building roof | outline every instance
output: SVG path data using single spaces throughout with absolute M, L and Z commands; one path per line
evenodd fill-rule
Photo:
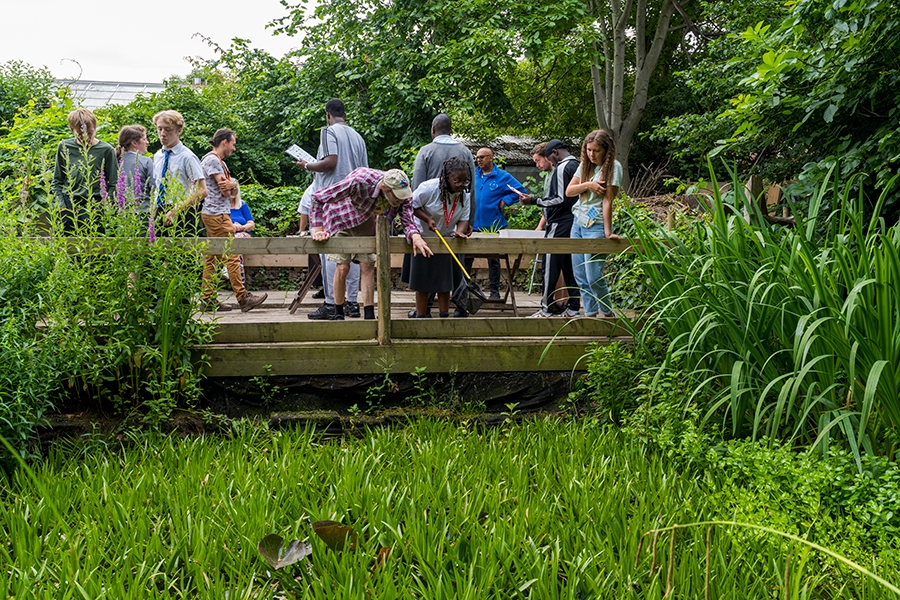
M 495 157 L 500 157 L 505 165 L 512 166 L 534 166 L 531 151 L 539 142 L 548 142 L 550 138 L 543 139 L 521 136 L 503 135 L 486 142 L 482 140 L 476 140 L 468 138 L 456 138 L 474 153 L 480 148 L 487 147 L 493 150 Z
M 84 107 L 92 110 L 110 105 L 124 105 L 133 101 L 138 94 L 146 94 L 164 91 L 164 83 L 150 83 L 82 80 L 73 81 L 69 80 L 56 80 L 56 84 L 60 87 L 66 86 L 70 88 L 76 101 Z
M 505 135 L 493 139 L 489 141 L 477 140 L 469 138 L 456 138 L 475 154 L 479 148 L 485 147 L 490 148 L 494 153 L 495 157 L 500 157 L 502 162 L 508 165 L 533 166 L 533 161 L 530 151 L 540 140 L 530 137 Z

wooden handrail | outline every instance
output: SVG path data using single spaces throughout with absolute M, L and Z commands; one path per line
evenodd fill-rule
M 325 242 L 316 242 L 309 237 L 257 238 L 199 238 L 158 238 L 155 244 L 207 244 L 206 253 L 215 254 L 229 253 L 251 255 L 271 255 L 349 253 L 376 253 L 376 237 L 344 237 L 332 238 Z M 634 246 L 641 244 L 636 240 L 579 239 L 561 238 L 516 238 L 492 236 L 477 236 L 467 240 L 459 239 L 447 239 L 454 252 L 477 254 L 505 254 L 514 255 L 596 253 L 601 254 L 634 253 Z M 122 238 L 66 238 L 73 251 L 90 249 L 99 251 L 109 244 L 121 244 Z M 402 254 L 411 253 L 411 247 L 402 236 L 389 236 L 387 246 L 391 254 Z M 435 238 L 426 238 L 434 254 L 446 254 L 448 250 Z

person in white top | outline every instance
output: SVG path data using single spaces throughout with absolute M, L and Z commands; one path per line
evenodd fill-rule
M 179 140 L 184 126 L 184 118 L 179 112 L 172 110 L 165 110 L 154 115 L 153 120 L 162 147 L 154 156 L 154 181 L 157 192 L 156 206 L 165 211 L 165 224 L 170 227 L 178 214 L 187 211 L 185 222 L 188 232 L 199 235 L 196 206 L 204 201 L 208 194 L 204 172 L 196 155 Z
M 471 183 L 471 170 L 465 161 L 452 156 L 444 162 L 438 178 L 425 181 L 413 192 L 412 203 L 423 238 L 436 237 L 435 230 L 445 237 L 468 238 L 468 233 L 471 205 L 469 190 Z M 416 292 L 416 310 L 412 317 L 425 318 L 432 316 L 427 309 L 428 295 L 436 292 L 441 318 L 449 317 L 450 295 L 455 286 L 455 281 L 452 257 L 448 253 L 429 257 L 423 255 L 411 257 L 409 287 Z
M 594 130 L 584 138 L 581 151 L 581 163 L 566 189 L 566 196 L 579 196 L 579 200 L 572 208 L 574 219 L 570 238 L 593 239 L 603 238 L 620 239 L 613 231 L 612 217 L 614 200 L 618 193 L 622 178 L 623 167 L 615 158 L 615 143 L 610 134 L 603 130 Z M 615 316 L 611 307 L 608 287 L 603 271 L 605 254 L 573 254 L 572 259 L 576 279 L 580 288 L 585 314 L 588 318 L 599 314 L 608 319 Z

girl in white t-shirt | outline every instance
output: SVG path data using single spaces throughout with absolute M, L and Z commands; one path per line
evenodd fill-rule
M 622 178 L 622 166 L 615 158 L 615 144 L 610 134 L 603 130 L 594 130 L 584 138 L 581 153 L 581 164 L 566 189 L 566 196 L 581 196 L 573 208 L 574 221 L 570 238 L 593 239 L 603 238 L 620 239 L 613 231 L 612 223 L 613 201 L 617 195 Z M 575 277 L 580 287 L 585 316 L 614 317 L 609 297 L 609 290 L 603 271 L 605 255 L 597 254 L 572 254 Z
M 412 202 L 423 238 L 436 238 L 435 230 L 445 237 L 467 238 L 471 206 L 469 190 L 471 183 L 470 167 L 458 158 L 452 157 L 443 163 L 440 176 L 422 183 L 413 193 Z M 449 317 L 449 302 L 456 278 L 454 272 L 452 257 L 448 254 L 439 254 L 427 258 L 423 256 L 412 256 L 409 277 L 409 288 L 415 291 L 416 301 L 415 318 L 426 318 L 431 316 L 427 308 L 429 294 L 436 292 L 440 318 Z

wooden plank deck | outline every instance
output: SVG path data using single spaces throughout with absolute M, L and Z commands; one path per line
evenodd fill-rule
M 608 343 L 613 340 L 630 341 L 629 332 L 620 325 L 604 319 L 535 319 L 510 317 L 506 312 L 485 310 L 467 318 L 408 319 L 407 313 L 414 305 L 414 293 L 393 291 L 390 300 L 390 345 L 379 345 L 377 321 L 350 319 L 343 321 L 312 321 L 305 316 L 322 303 L 308 296 L 293 316 L 287 310 L 296 292 L 271 291 L 264 306 L 247 313 L 240 313 L 232 293 L 220 292 L 219 300 L 233 306 L 235 310 L 199 317 L 206 320 L 215 318 L 218 330 L 213 343 L 197 348 L 197 355 L 206 354 L 204 373 L 209 376 L 372 374 L 384 372 L 411 372 L 419 366 L 433 373 L 456 372 L 568 371 L 576 367 L 592 342 Z M 518 305 L 525 314 L 533 314 L 540 306 L 540 296 L 517 292 Z
M 379 218 L 377 236 L 369 238 L 336 237 L 324 242 L 314 242 L 310 237 L 225 239 L 221 238 L 158 238 L 157 244 L 201 244 L 207 254 L 231 253 L 262 257 L 262 263 L 297 265 L 297 258 L 311 253 L 377 253 L 376 319 L 317 322 L 305 317 L 320 304 L 308 296 L 293 316 L 287 310 L 296 292 L 271 292 L 265 305 L 246 314 L 237 310 L 216 314 L 217 332 L 212 343 L 194 348 L 194 360 L 202 361 L 204 374 L 217 377 L 271 375 L 377 374 L 385 371 L 410 372 L 421 366 L 431 373 L 466 372 L 566 371 L 576 369 L 591 344 L 630 340 L 628 328 L 605 319 L 527 319 L 539 306 L 539 297 L 519 291 L 506 308 L 490 302 L 475 315 L 462 319 L 409 319 L 406 314 L 413 306 L 413 293 L 391 291 L 390 266 L 411 249 L 404 238 L 389 236 L 389 223 Z M 473 256 L 505 256 L 511 264 L 529 260 L 537 254 L 599 253 L 610 254 L 635 251 L 630 240 L 551 239 L 513 236 L 505 237 L 478 235 L 468 240 L 450 239 L 452 251 Z M 72 251 L 106 252 L 109 240 L 105 238 L 86 239 L 70 238 Z M 437 254 L 447 254 L 447 250 L 431 237 L 431 249 Z M 219 300 L 236 305 L 233 296 L 223 293 Z M 511 316 L 513 306 L 519 307 L 519 317 Z

